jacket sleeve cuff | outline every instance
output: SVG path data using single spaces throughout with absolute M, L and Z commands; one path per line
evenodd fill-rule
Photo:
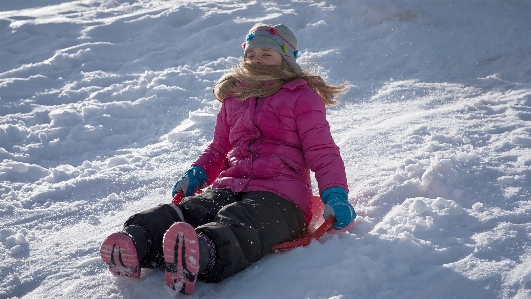
M 324 190 L 321 195 L 321 198 L 324 204 L 327 204 L 329 196 L 334 193 L 338 193 L 342 195 L 346 198 L 348 197 L 348 193 L 347 192 L 344 188 L 340 187 L 331 187 Z

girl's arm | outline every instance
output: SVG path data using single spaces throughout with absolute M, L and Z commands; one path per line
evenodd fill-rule
M 225 166 L 225 160 L 227 154 L 231 148 L 228 137 L 229 135 L 229 129 L 227 122 L 225 105 L 223 104 L 217 116 L 214 132 L 214 136 L 211 143 L 192 165 L 201 167 L 206 173 L 208 180 L 207 184 L 210 185 L 218 176 Z
M 310 168 L 315 174 L 320 194 L 329 187 L 339 187 L 344 188 L 348 193 L 348 188 L 344 163 L 341 157 L 339 148 L 335 143 L 332 137 L 329 124 L 326 118 L 326 111 L 324 103 L 321 97 L 315 92 L 309 88 L 300 94 L 295 109 L 298 132 L 302 143 L 305 158 Z
M 326 119 L 326 112 L 324 102 L 317 93 L 313 92 L 307 92 L 301 96 L 297 105 L 297 124 L 305 155 L 305 158 L 311 170 L 314 171 L 322 201 L 325 205 L 324 217 L 334 216 L 335 220 L 332 228 L 340 229 L 349 225 L 356 218 L 356 213 L 352 205 L 348 200 L 348 188 L 344 164 L 339 151 L 338 147 L 333 140 L 328 122 Z

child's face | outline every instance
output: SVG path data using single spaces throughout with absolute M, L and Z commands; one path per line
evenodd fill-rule
M 278 65 L 278 66 L 282 65 L 283 58 L 282 58 L 281 54 L 276 51 L 272 49 L 266 48 L 251 48 L 247 53 L 245 59 L 247 62 L 259 64 L 270 65 Z

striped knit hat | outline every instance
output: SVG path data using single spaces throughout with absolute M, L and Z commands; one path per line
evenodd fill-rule
M 300 72 L 301 70 L 300 66 L 296 63 L 296 58 L 298 57 L 297 40 L 294 34 L 286 25 L 280 24 L 274 26 L 262 23 L 258 23 L 251 28 L 246 38 L 246 41 L 241 45 L 244 50 L 244 58 L 250 49 L 258 47 L 265 48 L 269 48 L 275 50 L 281 54 L 288 64 Z

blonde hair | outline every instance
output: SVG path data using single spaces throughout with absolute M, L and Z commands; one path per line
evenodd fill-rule
M 319 94 L 327 106 L 334 105 L 339 103 L 334 96 L 345 92 L 348 82 L 345 82 L 339 85 L 328 85 L 321 76 L 313 74 L 307 71 L 303 71 L 297 70 L 292 67 L 283 59 L 282 67 L 258 64 L 254 64 L 247 62 L 243 59 L 240 64 L 233 67 L 224 75 L 218 80 L 213 89 L 213 93 L 217 100 L 222 102 L 229 97 L 237 97 L 241 102 L 253 97 L 266 97 L 278 91 L 286 83 L 295 79 L 302 79 L 306 81 L 313 90 Z

